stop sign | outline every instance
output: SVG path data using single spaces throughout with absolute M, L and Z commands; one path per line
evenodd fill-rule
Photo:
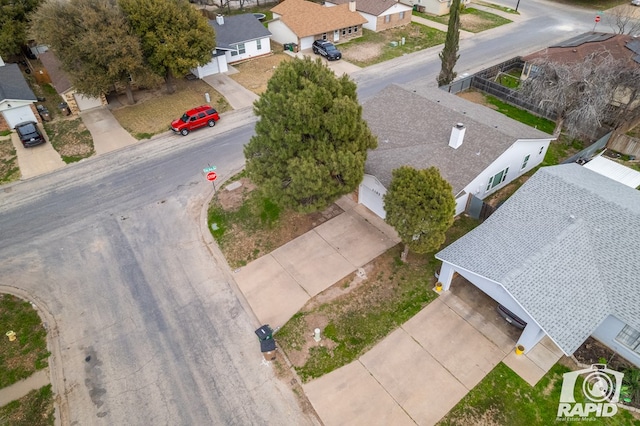
M 597 23 L 600 22 L 600 16 L 596 16 L 595 18 L 595 22 Z
M 208 172 L 206 176 L 207 180 L 211 181 L 215 181 L 217 177 L 217 175 L 216 173 L 212 171 L 213 172 Z

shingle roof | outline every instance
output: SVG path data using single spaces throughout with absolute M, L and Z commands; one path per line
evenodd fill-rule
M 72 87 L 72 84 L 67 73 L 61 68 L 61 64 L 57 58 L 51 50 L 49 50 L 40 54 L 39 58 L 47 71 L 54 87 L 59 94 L 64 93 Z
M 544 58 L 556 63 L 572 63 L 582 61 L 590 55 L 597 52 L 608 52 L 614 59 L 618 60 L 633 61 L 640 62 L 634 58 L 638 54 L 631 48 L 634 48 L 633 38 L 631 35 L 619 34 L 597 33 L 585 33 L 565 41 L 558 45 L 552 46 L 524 57 L 523 61 L 530 62 L 536 59 Z
M 406 7 L 406 10 L 411 10 L 411 7 L 400 3 L 396 0 L 358 0 L 354 2 L 357 11 L 373 15 L 378 16 L 392 7 L 397 4 L 399 4 Z M 330 0 L 330 3 L 337 4 L 348 4 L 351 0 Z
M 17 64 L 5 64 L 4 66 L 0 66 L 0 101 L 9 100 L 23 100 L 36 101 L 37 99 L 35 95 L 28 85 Z
M 351 12 L 346 4 L 333 7 L 325 7 L 309 1 L 303 0 L 286 0 L 271 9 L 271 11 L 280 15 L 280 19 L 299 37 L 304 37 L 311 36 L 345 28 L 364 24 L 368 21 L 357 12 Z
M 366 173 L 375 175 L 386 188 L 390 185 L 392 170 L 405 164 L 418 169 L 436 166 L 441 174 L 453 187 L 454 193 L 458 193 L 518 139 L 549 140 L 551 136 L 509 118 L 491 109 L 468 101 L 434 87 L 424 87 L 412 92 L 396 85 L 391 85 L 363 104 L 363 115 L 372 131 L 378 138 L 378 148 L 369 152 L 365 168 Z M 457 123 L 464 123 L 466 130 L 463 143 L 457 150 L 448 145 L 452 129 Z
M 437 258 L 473 272 L 499 283 L 509 292 L 565 353 L 572 354 L 610 313 L 640 331 L 640 265 L 638 254 L 638 243 L 640 239 L 640 192 L 576 164 L 541 168 L 484 223 L 437 254 Z
M 216 37 L 216 45 L 218 48 L 229 49 L 236 44 L 246 42 L 271 36 L 271 32 L 252 14 L 240 14 L 242 15 L 223 16 L 223 25 L 218 24 L 216 20 L 210 20 L 209 25 L 213 27 Z

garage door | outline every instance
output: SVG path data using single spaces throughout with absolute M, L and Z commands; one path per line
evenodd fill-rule
M 102 106 L 101 98 L 89 97 L 78 93 L 74 93 L 74 97 L 79 110 L 82 111 L 97 107 Z
M 37 121 L 35 116 L 29 105 L 24 106 L 10 109 L 2 112 L 5 120 L 8 124 L 11 129 L 12 129 L 18 124 L 22 122 L 29 121 Z
M 358 201 L 380 217 L 384 219 L 386 217 L 386 213 L 384 209 L 384 196 L 386 193 L 386 188 L 374 177 L 370 175 L 365 175 L 362 182 L 359 187 L 359 194 Z

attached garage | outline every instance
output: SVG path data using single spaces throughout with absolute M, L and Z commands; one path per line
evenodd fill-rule
M 96 97 L 88 97 L 82 94 L 78 93 L 74 93 L 73 95 L 79 110 L 82 111 L 102 106 L 103 104 L 101 99 Z
M 3 110 L 2 114 L 10 129 L 13 129 L 18 124 L 22 122 L 29 121 L 38 121 L 29 104 L 21 106 Z
M 359 187 L 358 198 L 358 202 L 363 205 L 383 219 L 387 216 L 384 207 L 384 196 L 388 190 L 378 181 L 378 179 L 371 175 L 365 174 L 362 182 Z

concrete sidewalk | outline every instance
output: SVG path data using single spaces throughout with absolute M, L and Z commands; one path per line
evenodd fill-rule
M 0 407 L 2 407 L 9 403 L 25 396 L 33 390 L 39 389 L 44 386 L 48 385 L 50 383 L 49 376 L 49 369 L 43 369 L 36 372 L 29 377 L 5 388 L 0 389 Z

